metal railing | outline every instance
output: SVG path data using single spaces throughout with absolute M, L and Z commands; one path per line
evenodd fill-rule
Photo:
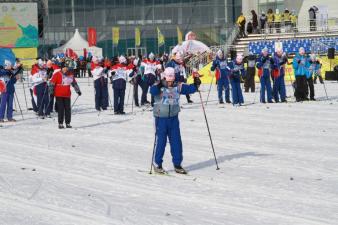
M 235 23 L 232 27 L 226 28 L 226 32 L 228 35 L 225 41 L 223 42 L 226 44 L 215 46 L 211 46 L 209 47 L 211 51 L 210 52 L 206 52 L 199 54 L 194 55 L 190 57 L 190 58 L 186 64 L 186 72 L 189 76 L 191 74 L 193 69 L 195 68 L 199 70 L 205 66 L 212 61 L 215 57 L 218 50 L 221 49 L 223 50 L 225 55 L 227 55 L 234 46 L 233 44 L 237 37 L 238 37 L 239 31 L 239 30 L 236 24 Z
M 265 24 L 264 29 L 260 29 L 259 32 L 261 39 L 265 39 L 265 40 L 270 36 L 274 36 L 274 38 L 278 38 L 284 36 L 287 34 L 292 35 L 296 38 L 297 36 L 302 35 L 305 33 L 317 32 L 321 32 L 325 36 L 331 32 L 334 31 L 338 31 L 338 18 L 329 18 L 331 19 L 321 20 L 303 20 L 301 25 L 300 25 L 297 20 L 297 23 L 293 25 L 292 23 L 285 23 L 285 21 L 283 21 L 279 23 L 274 23 L 276 22 L 271 23 L 271 28 L 267 22 Z

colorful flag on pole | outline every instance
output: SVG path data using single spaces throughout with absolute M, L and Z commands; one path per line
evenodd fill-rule
M 164 35 L 163 35 L 158 27 L 157 28 L 157 32 L 158 42 L 158 46 L 163 46 L 161 45 L 165 44 L 165 39 Z
M 141 35 L 140 30 L 137 26 L 135 29 L 135 46 L 137 46 L 137 47 L 141 45 Z
M 112 30 L 112 37 L 113 43 L 114 45 L 118 45 L 119 41 L 120 32 L 120 28 L 118 27 L 113 27 Z
M 89 27 L 88 30 L 88 41 L 89 47 L 94 46 L 96 46 L 97 40 L 97 38 L 96 29 L 92 27 Z
M 178 44 L 181 44 L 183 40 L 183 36 L 181 31 L 179 27 L 177 25 L 177 34 Z

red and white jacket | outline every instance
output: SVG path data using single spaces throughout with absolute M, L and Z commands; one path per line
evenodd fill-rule
M 128 75 L 133 71 L 134 65 L 130 64 L 129 65 L 121 64 L 120 63 L 111 67 L 111 72 L 115 72 L 115 74 L 113 76 L 110 72 L 110 76 L 112 76 L 113 80 L 114 81 L 118 79 L 123 79 L 127 81 L 128 79 Z
M 53 75 L 50 81 L 51 84 L 52 82 L 55 86 L 54 91 L 54 96 L 57 97 L 61 97 L 70 98 L 71 96 L 71 91 L 70 87 L 73 82 L 77 82 L 76 81 L 73 75 L 69 75 L 63 74 L 61 70 L 60 70 L 53 74 Z
M 45 68 L 40 68 L 38 64 L 34 64 L 32 67 L 31 71 L 30 80 L 32 83 L 32 87 L 34 87 L 42 83 L 46 82 L 47 78 L 47 72 Z
M 102 77 L 106 78 L 109 76 L 104 72 L 104 68 L 99 64 L 96 64 L 92 62 L 91 65 L 91 72 L 93 76 L 93 79 L 96 80 Z
M 152 61 L 147 59 L 142 61 L 141 66 L 145 67 L 144 68 L 144 74 L 151 74 L 156 75 L 157 65 L 161 64 L 160 63 L 159 61 L 154 60 Z

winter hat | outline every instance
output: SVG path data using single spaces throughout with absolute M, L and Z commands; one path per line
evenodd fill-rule
M 149 57 L 150 60 L 153 60 L 155 57 L 155 55 L 151 52 L 148 57 Z
M 164 77 L 166 81 L 175 81 L 175 72 L 174 68 L 170 67 L 167 67 L 164 72 Z
M 283 51 L 283 49 L 281 48 L 277 48 L 275 51 L 277 54 L 282 55 Z
M 5 68 L 13 66 L 12 65 L 12 63 L 8 60 L 4 60 L 4 64 Z
M 305 49 L 302 47 L 299 48 L 299 53 L 300 55 L 304 55 L 305 53 Z
M 95 56 L 92 57 L 92 62 L 97 63 L 98 62 L 98 58 Z
M 126 58 L 122 55 L 118 58 L 120 64 L 126 63 L 127 62 Z
M 221 49 L 219 49 L 216 54 L 218 54 L 216 55 L 220 58 L 223 58 L 224 57 L 224 53 L 223 52 Z
M 41 67 L 43 67 L 44 63 L 42 59 L 38 59 L 38 65 Z

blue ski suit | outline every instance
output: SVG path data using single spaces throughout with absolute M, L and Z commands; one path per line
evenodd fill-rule
M 225 91 L 225 98 L 228 103 L 230 100 L 229 79 L 230 69 L 228 66 L 227 60 L 223 58 L 223 59 L 218 58 L 220 57 L 215 57 L 217 58 L 213 61 L 211 68 L 211 71 L 216 71 L 214 70 L 218 69 L 220 73 L 220 76 L 217 83 L 218 97 L 219 101 L 222 102 L 223 102 L 223 97 L 222 95 L 223 91 L 223 87 Z
M 261 55 L 258 60 L 257 67 L 258 69 L 262 70 L 262 73 L 260 77 L 261 90 L 260 91 L 260 102 L 264 103 L 266 102 L 265 97 L 265 90 L 267 94 L 267 99 L 270 104 L 272 101 L 272 94 L 270 76 L 271 76 L 271 72 L 274 68 L 274 63 L 273 59 L 269 56 L 264 57 L 266 56 Z
M 231 61 L 228 65 L 231 70 L 230 79 L 230 81 L 232 89 L 232 99 L 233 105 L 238 104 L 240 105 L 244 103 L 244 100 L 241 88 L 240 80 L 241 82 L 241 76 L 244 77 L 245 77 L 245 72 L 244 65 L 243 63 L 239 64 L 236 63 L 236 60 L 232 61 Z
M 153 111 L 153 114 L 155 118 L 155 125 L 156 129 L 155 138 L 155 162 L 159 167 L 163 162 L 163 158 L 168 137 L 170 143 L 172 159 L 174 166 L 180 166 L 183 160 L 182 145 L 179 123 L 178 114 L 180 110 L 179 100 L 181 95 L 191 94 L 197 91 L 196 87 L 192 83 L 191 85 L 183 84 L 179 84 L 171 88 L 163 87 L 162 82 L 158 85 L 153 85 L 150 90 L 151 95 L 154 96 L 155 100 Z
M 286 99 L 286 95 L 285 80 L 284 81 L 285 75 L 285 64 L 287 63 L 287 59 L 285 55 L 279 56 L 276 53 L 273 57 L 274 62 L 275 70 L 278 70 L 278 76 L 275 76 L 274 78 L 273 89 L 273 94 L 275 102 L 279 102 L 279 95 L 281 100 L 283 103 Z

